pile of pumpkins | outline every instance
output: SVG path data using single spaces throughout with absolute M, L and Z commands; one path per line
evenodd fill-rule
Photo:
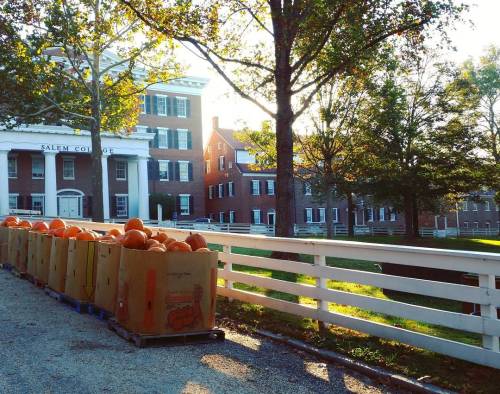
M 7 216 L 0 224 L 4 227 L 21 228 L 29 230 L 48 234 L 56 237 L 89 241 L 97 241 L 122 244 L 124 248 L 144 250 L 161 253 L 166 252 L 210 252 L 205 239 L 201 234 L 190 234 L 183 242 L 170 237 L 164 232 L 157 231 L 155 235 L 150 228 L 145 226 L 142 220 L 138 218 L 130 218 L 124 226 L 124 232 L 116 228 L 111 229 L 104 235 L 99 234 L 92 230 L 88 230 L 77 226 L 67 225 L 62 219 L 58 218 L 54 219 L 48 223 L 41 221 L 37 221 L 33 223 L 26 220 L 21 220 L 15 216 Z

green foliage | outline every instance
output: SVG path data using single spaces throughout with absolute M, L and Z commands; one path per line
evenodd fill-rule
M 157 206 L 159 203 L 162 207 L 162 220 L 172 219 L 173 213 L 175 210 L 175 198 L 174 196 L 161 193 L 153 193 L 149 195 L 150 217 L 151 219 L 156 220 L 158 216 L 158 211 Z

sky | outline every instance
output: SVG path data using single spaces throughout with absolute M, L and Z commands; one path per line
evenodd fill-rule
M 203 91 L 202 101 L 203 113 L 203 134 L 205 144 L 211 132 L 212 116 L 219 116 L 220 127 L 233 128 L 240 128 L 244 125 L 251 127 L 259 127 L 262 121 L 269 117 L 253 104 L 234 94 L 228 84 L 213 71 L 207 63 L 191 54 L 185 53 L 185 60 L 189 65 L 188 75 L 194 75 L 209 78 L 210 82 Z M 471 7 L 468 17 L 474 25 L 467 23 L 462 23 L 456 26 L 454 30 L 448 32 L 457 51 L 445 54 L 448 59 L 460 63 L 470 57 L 477 59 L 483 53 L 485 48 L 492 44 L 500 45 L 500 0 L 460 0 Z

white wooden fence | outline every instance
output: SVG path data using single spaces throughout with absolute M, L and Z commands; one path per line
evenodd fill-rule
M 495 289 L 495 277 L 500 275 L 500 254 L 447 250 L 343 241 L 296 239 L 225 233 L 207 231 L 202 233 L 210 243 L 222 245 L 224 251 L 220 253 L 220 259 L 224 264 L 224 268 L 219 270 L 219 277 L 224 279 L 225 285 L 218 288 L 218 294 L 229 298 L 257 304 L 280 311 L 348 328 L 380 337 L 394 340 L 450 356 L 488 366 L 500 368 L 500 353 L 499 349 L 500 321 L 497 317 L 497 309 L 500 305 L 500 290 Z M 332 257 L 365 260 L 374 262 L 399 264 L 417 267 L 438 268 L 478 274 L 479 287 L 410 278 L 396 277 L 384 274 L 326 266 L 327 256 Z M 477 304 L 481 305 L 481 316 L 476 316 L 436 309 L 330 289 L 326 286 L 328 279 L 375 286 L 386 289 Z M 335 312 L 329 311 L 329 303 L 349 305 L 380 313 L 429 323 L 482 335 L 482 346 L 474 346 Z M 306 275 L 316 278 L 316 286 L 264 277 L 232 270 L 234 264 Z M 232 253 L 232 247 L 242 247 L 273 251 L 293 252 L 315 256 L 313 264 Z M 237 289 L 232 285 L 237 282 L 318 300 L 316 308 Z M 97 230 L 105 230 L 118 225 L 88 222 L 72 222 L 78 225 Z M 190 230 L 167 228 L 168 234 L 178 239 L 184 239 Z

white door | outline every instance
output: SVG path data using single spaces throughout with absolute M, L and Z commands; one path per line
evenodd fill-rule
M 76 218 L 80 217 L 79 212 L 79 206 L 80 202 L 78 197 L 59 197 L 59 216 L 67 218 Z

